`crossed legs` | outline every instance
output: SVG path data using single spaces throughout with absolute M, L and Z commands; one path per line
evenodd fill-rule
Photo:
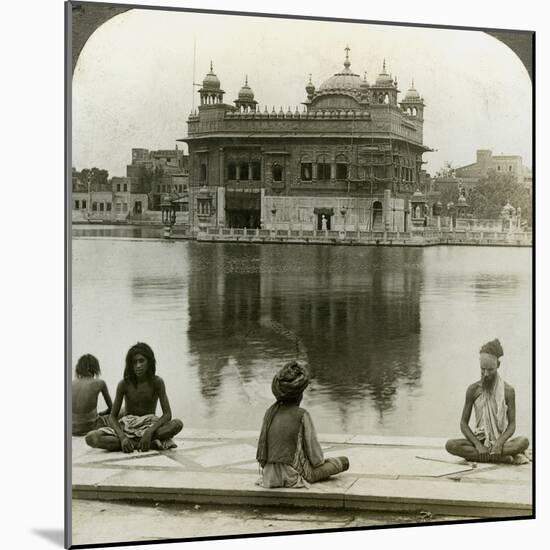
M 510 457 L 524 452 L 529 447 L 529 442 L 527 438 L 519 436 L 505 442 L 501 456 L 494 456 L 488 460 L 483 459 L 473 445 L 466 439 L 452 439 L 447 441 L 446 445 L 446 449 L 450 454 L 461 457 L 469 461 L 482 462 L 496 462 L 501 461 L 508 462 L 510 459 L 502 457 Z
M 102 430 L 95 430 L 88 433 L 85 438 L 86 442 L 90 447 L 103 449 L 110 451 L 121 451 L 121 446 L 120 441 L 117 435 L 113 433 L 107 433 Z M 155 433 L 154 438 L 163 441 L 171 438 L 181 431 L 183 427 L 182 421 L 178 419 L 173 419 L 160 427 Z

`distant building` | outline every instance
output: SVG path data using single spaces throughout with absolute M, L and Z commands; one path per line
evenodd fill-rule
M 85 181 L 80 172 L 73 169 L 72 176 L 72 183 L 73 187 L 72 200 L 73 221 L 126 221 L 132 218 L 139 218 L 148 208 L 148 195 L 135 188 L 135 183 L 132 178 L 124 177 L 114 177 L 103 183 L 96 183 Z
M 147 149 L 137 148 L 132 148 L 132 163 L 127 166 L 127 177 L 132 180 L 133 188 L 149 195 L 149 210 L 160 210 L 160 205 L 164 196 L 168 194 L 180 197 L 187 195 L 188 187 L 188 157 L 176 145 L 176 149 L 151 151 Z
M 215 227 L 322 230 L 379 231 L 383 230 L 404 231 L 410 227 L 410 199 L 419 186 L 424 153 L 431 150 L 423 144 L 424 101 L 413 85 L 400 100 L 397 79 L 387 72 L 385 64 L 373 83 L 353 72 L 347 47 L 344 66 L 316 88 L 310 80 L 305 87 L 304 110 L 260 110 L 247 78 L 232 105 L 224 102 L 224 91 L 212 65 L 199 90 L 201 105 L 188 117 L 188 136 L 182 140 L 189 146 L 189 213 L 191 226 L 194 230 Z
M 482 178 L 491 173 L 498 174 L 509 174 L 519 183 L 527 185 L 532 185 L 532 171 L 523 165 L 522 157 L 518 155 L 493 155 L 491 150 L 477 150 L 476 155 L 476 162 L 455 169 L 455 177 L 463 180 L 467 183 L 475 184 Z

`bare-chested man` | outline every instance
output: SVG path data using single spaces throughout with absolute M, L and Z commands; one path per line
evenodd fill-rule
M 115 451 L 131 452 L 135 450 L 146 451 L 152 449 L 165 450 L 176 446 L 171 438 L 182 430 L 183 424 L 179 419 L 172 419 L 171 410 L 163 379 L 156 375 L 156 360 L 152 349 L 146 343 L 139 343 L 128 350 L 123 380 L 118 384 L 115 399 L 109 420 L 110 427 L 102 427 L 86 435 L 86 442 L 92 447 Z M 162 417 L 155 416 L 156 408 L 159 401 L 162 409 Z M 124 398 L 126 415 L 118 419 Z
M 481 379 L 468 387 L 460 424 L 461 430 L 466 439 L 451 439 L 446 444 L 446 450 L 450 453 L 464 458 L 469 461 L 484 462 L 499 462 L 520 464 L 529 461 L 523 454 L 530 444 L 525 437 L 510 438 L 515 433 L 516 421 L 515 393 L 514 388 L 502 380 L 498 373 L 501 358 L 503 351 L 500 341 L 496 339 L 481 346 L 480 355 Z M 476 426 L 473 432 L 469 425 L 472 409 L 475 411 Z
M 110 395 L 105 381 L 99 378 L 101 371 L 98 359 L 94 356 L 90 354 L 86 354 L 80 357 L 75 368 L 75 377 L 72 382 L 72 435 L 81 436 L 86 434 L 92 430 L 108 425 L 108 416 L 111 411 L 112 403 Z M 107 406 L 106 410 L 98 414 L 97 410 L 97 406 L 99 394 L 102 395 Z

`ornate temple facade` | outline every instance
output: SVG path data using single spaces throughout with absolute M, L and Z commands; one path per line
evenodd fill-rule
M 224 102 L 225 93 L 211 65 L 200 90 L 200 106 L 188 117 L 188 135 L 183 140 L 189 148 L 189 217 L 192 231 L 215 227 L 322 230 L 406 231 L 412 226 L 414 211 L 411 207 L 411 197 L 419 185 L 423 153 L 431 150 L 423 144 L 424 100 L 412 85 L 400 101 L 397 79 L 386 71 L 385 61 L 374 83 L 370 83 L 352 71 L 347 47 L 343 68 L 316 88 L 310 78 L 305 88 L 306 96 L 301 109 L 280 111 L 260 109 L 247 79 L 232 105 Z

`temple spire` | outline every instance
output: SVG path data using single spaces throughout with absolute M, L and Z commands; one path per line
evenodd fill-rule
M 351 63 L 350 64 L 349 57 L 349 52 L 350 50 L 349 45 L 346 45 L 345 52 L 346 50 L 346 56 L 345 60 L 344 65 L 346 68 L 349 68 Z
M 210 64 L 210 72 L 213 72 L 213 64 L 211 59 Z

